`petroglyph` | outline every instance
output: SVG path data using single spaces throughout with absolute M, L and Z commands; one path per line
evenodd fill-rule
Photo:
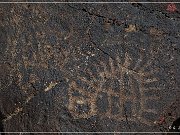
M 7 36 L 7 47 L 5 51 L 6 55 L 8 58 L 8 62 L 11 67 L 9 72 L 11 73 L 8 77 L 10 81 L 12 76 L 14 82 L 23 93 L 27 98 L 22 101 L 23 105 L 18 107 L 11 112 L 7 115 L 5 121 L 9 120 L 23 111 L 24 105 L 28 104 L 40 91 L 48 92 L 57 85 L 58 79 L 61 77 L 57 77 L 61 70 L 69 59 L 70 51 L 65 46 L 62 42 L 62 39 L 70 39 L 73 33 L 73 30 L 66 21 L 67 19 L 63 16 L 59 19 L 55 17 L 50 17 L 45 10 L 37 5 L 35 9 L 31 10 L 32 16 L 25 16 L 28 18 L 23 18 L 25 17 L 21 11 L 25 9 L 29 12 L 28 6 L 25 4 L 21 6 L 17 6 L 12 7 L 6 22 L 4 25 L 10 27 L 11 31 Z M 4 86 L 8 87 L 13 82 L 9 82 L 9 84 Z M 43 85 L 47 82 L 47 86 Z M 1 86 L 4 84 L 0 84 Z
M 132 25 L 127 26 L 129 27 L 124 30 L 127 32 L 136 32 L 137 30 L 136 31 L 136 26 L 131 24 Z
M 163 88 L 152 86 L 147 87 L 146 84 L 154 83 L 160 80 L 153 73 L 158 72 L 157 68 L 149 71 L 145 71 L 147 67 L 151 66 L 152 63 L 156 56 L 157 52 L 151 51 L 152 58 L 148 60 L 142 65 L 143 58 L 143 54 L 140 54 L 139 58 L 133 68 L 129 68 L 133 61 L 129 54 L 125 53 L 124 63 L 117 53 L 115 60 L 110 57 L 107 63 L 101 61 L 99 65 L 94 65 L 98 74 L 96 77 L 90 69 L 88 69 L 85 71 L 91 78 L 85 77 L 80 74 L 77 75 L 77 81 L 72 81 L 68 90 L 69 94 L 69 103 L 68 108 L 71 113 L 75 119 L 84 118 L 88 118 L 92 116 L 97 115 L 103 118 L 106 117 L 118 120 L 119 121 L 126 121 L 127 118 L 124 111 L 124 105 L 130 105 L 130 113 L 128 117 L 129 121 L 137 122 L 137 121 L 151 126 L 154 122 L 149 120 L 144 117 L 144 113 L 157 114 L 156 108 L 148 108 L 147 103 L 149 101 L 159 101 L 160 97 L 157 95 L 151 95 L 147 96 L 145 93 L 148 91 L 159 91 Z M 86 88 L 83 84 L 87 85 Z
M 20 107 L 16 108 L 16 110 L 12 113 L 6 117 L 7 118 L 2 121 L 7 121 L 11 119 L 13 117 L 17 115 L 24 110 L 22 109 L 24 108 L 18 108 Z
M 34 84 L 42 81 L 42 77 L 37 73 L 40 69 L 44 71 L 51 69 L 61 70 L 69 60 L 70 51 L 64 47 L 61 39 L 66 38 L 64 39 L 68 39 L 71 37 L 73 30 L 66 22 L 67 19 L 64 17 L 61 18 L 62 20 L 56 18 L 50 17 L 45 10 L 37 5 L 38 8 L 33 9 L 32 13 L 33 13 L 32 17 L 29 22 L 26 22 L 26 19 L 22 19 L 23 15 L 19 11 L 25 8 L 28 9 L 27 4 L 19 7 L 13 7 L 10 13 L 12 15 L 9 19 L 5 25 L 10 26 L 12 30 L 12 34 L 8 34 L 7 41 L 8 44 L 6 49 L 7 57 L 9 57 L 9 64 L 13 67 L 10 73 L 13 76 L 18 76 L 16 81 L 18 86 L 25 92 L 29 91 L 30 87 L 30 83 Z M 35 23 L 33 17 L 38 15 Z M 58 31 L 57 29 L 58 26 Z
M 46 92 L 50 90 L 55 87 L 58 83 L 56 82 L 49 82 L 51 83 L 47 86 L 49 87 L 46 87 L 44 91 Z

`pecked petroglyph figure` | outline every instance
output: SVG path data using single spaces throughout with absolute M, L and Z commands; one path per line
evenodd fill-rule
M 158 69 L 154 69 L 151 71 L 146 71 L 146 68 L 152 65 L 152 63 L 157 52 L 151 52 L 152 58 L 148 60 L 142 65 L 143 57 L 143 52 L 139 58 L 135 63 L 135 64 L 131 70 L 129 67 L 132 63 L 132 59 L 128 53 L 124 53 L 126 54 L 123 62 L 120 57 L 116 55 L 115 59 L 109 58 L 108 63 L 102 62 L 98 65 L 94 65 L 97 71 L 95 74 L 89 69 L 85 71 L 91 78 L 85 77 L 79 74 L 77 77 L 77 81 L 72 81 L 69 88 L 68 92 L 69 100 L 68 108 L 71 113 L 75 119 L 84 118 L 88 118 L 95 115 L 99 115 L 101 118 L 106 117 L 118 120 L 119 121 L 126 121 L 126 110 L 130 108 L 130 116 L 127 117 L 129 121 L 137 122 L 138 121 L 144 124 L 151 125 L 153 122 L 148 119 L 144 118 L 144 113 L 148 113 L 152 114 L 157 115 L 157 110 L 153 108 L 150 108 L 146 105 L 147 101 L 159 101 L 160 97 L 157 95 L 145 95 L 149 91 L 155 91 L 157 92 L 163 89 L 157 86 L 148 85 L 159 81 L 159 77 L 154 76 L 154 72 L 158 72 Z M 83 87 L 78 84 L 86 84 L 86 87 Z M 127 109 L 126 105 L 130 105 Z

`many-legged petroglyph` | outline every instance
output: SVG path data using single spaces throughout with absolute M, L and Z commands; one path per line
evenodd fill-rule
M 115 119 L 120 121 L 124 120 L 125 122 L 126 118 L 124 110 L 124 106 L 128 101 L 131 105 L 130 107 L 131 113 L 128 119 L 129 121 L 140 122 L 149 125 L 151 125 L 153 122 L 143 117 L 143 113 L 148 113 L 157 114 L 156 108 L 148 108 L 146 104 L 148 100 L 149 101 L 157 101 L 161 98 L 156 95 L 151 95 L 147 96 L 144 92 L 153 91 L 159 91 L 162 89 L 157 87 L 152 86 L 148 87 L 144 86 L 147 84 L 152 83 L 159 81 L 158 77 L 152 75 L 158 71 L 155 69 L 151 71 L 144 70 L 153 62 L 154 58 L 149 59 L 144 65 L 140 65 L 143 60 L 143 54 L 140 54 L 139 60 L 136 63 L 133 69 L 128 68 L 132 64 L 132 59 L 127 52 L 125 54 L 124 63 L 117 54 L 115 59 L 109 58 L 108 63 L 102 62 L 101 61 L 99 65 L 95 65 L 98 74 L 96 77 L 91 70 L 87 68 L 86 73 L 90 75 L 90 79 L 81 75 L 77 75 L 77 80 L 89 86 L 85 88 L 79 85 L 76 81 L 72 81 L 69 88 L 69 103 L 68 108 L 71 113 L 76 119 L 81 118 L 88 118 L 95 115 L 99 115 L 101 117 L 106 117 Z M 108 102 L 103 102 L 102 106 L 97 105 L 98 100 L 105 100 L 106 97 Z M 99 107 L 103 107 L 104 106 L 108 106 L 104 112 L 100 111 Z M 116 108 L 117 113 L 114 113 L 114 108 Z M 101 96 L 103 94 L 107 95 L 107 97 Z M 151 54 L 155 56 L 156 54 Z

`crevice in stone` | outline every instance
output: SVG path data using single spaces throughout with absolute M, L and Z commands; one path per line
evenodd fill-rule
M 160 14 L 165 16 L 163 17 L 165 17 L 172 20 L 176 21 L 180 21 L 177 19 L 180 19 L 180 17 L 171 18 L 168 14 L 156 9 L 156 10 L 148 8 L 142 4 L 140 3 L 133 3 L 131 4 L 132 6 L 144 11 L 149 11 L 150 13 L 155 15 L 156 16 L 154 13 L 155 11 L 160 13 Z M 178 11 L 174 12 L 177 14 L 180 14 L 180 12 Z
M 93 13 L 84 8 L 82 8 L 80 9 L 70 5 L 68 5 L 69 7 L 74 9 L 77 10 L 84 12 L 92 16 L 95 16 L 102 19 L 106 19 L 110 24 L 111 22 L 111 25 L 117 25 L 118 26 L 126 24 L 125 23 L 125 21 L 121 21 L 116 18 L 112 18 L 101 15 L 97 13 Z
M 122 25 L 127 25 L 126 21 L 121 21 L 116 18 L 112 19 L 114 18 L 107 17 L 96 13 L 93 13 L 84 8 L 77 8 L 68 4 L 68 5 L 70 8 L 84 12 L 90 15 L 91 16 L 95 16 L 99 18 L 106 19 L 106 21 L 110 23 L 111 25 L 115 25 L 119 26 Z M 172 19 L 170 16 L 166 15 L 168 14 L 163 12 L 162 11 L 150 9 L 144 6 L 143 4 L 139 3 L 132 3 L 132 6 L 135 7 L 136 7 L 141 10 L 146 11 L 146 10 L 153 14 L 155 14 L 152 12 L 156 11 L 162 14 L 163 15 L 165 15 L 165 17 L 172 20 Z M 146 29 L 142 29 L 142 25 L 139 29 L 139 31 L 140 31 L 145 34 L 149 34 L 147 28 Z M 163 32 L 163 36 L 171 36 L 172 33 L 170 32 Z M 178 36 L 174 36 L 174 38 L 179 38 Z M 173 20 L 178 21 L 180 20 L 175 20 L 174 18 Z M 179 14 L 178 10 L 177 13 Z

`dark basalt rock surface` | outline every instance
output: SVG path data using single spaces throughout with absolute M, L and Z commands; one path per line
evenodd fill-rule
M 168 129 L 180 115 L 179 99 L 180 75 L 179 69 L 180 47 L 180 4 L 175 4 L 178 11 L 172 12 L 166 11 L 168 3 L 159 4 L 141 3 L 111 4 L 47 4 L 4 4 L 0 3 L 0 10 L 0 88 L 0 132 L 131 132 L 135 131 L 140 132 L 146 132 L 173 131 Z

